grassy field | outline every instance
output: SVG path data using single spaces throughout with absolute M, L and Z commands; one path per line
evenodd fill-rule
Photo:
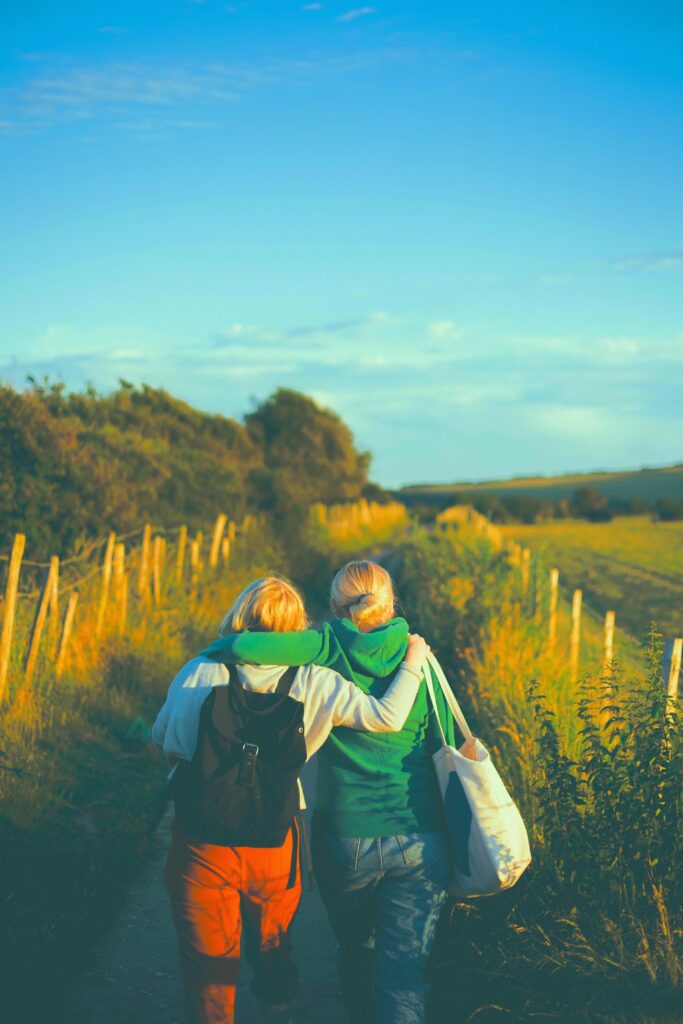
M 404 488 L 399 497 L 409 499 L 413 498 L 446 495 L 450 492 L 496 495 L 504 497 L 533 497 L 552 501 L 572 495 L 578 488 L 588 486 L 599 490 L 610 499 L 624 500 L 638 497 L 652 503 L 661 498 L 683 499 L 683 465 L 627 472 L 602 472 L 586 474 L 569 474 L 550 477 L 523 477 L 507 480 L 461 483 L 416 485 Z
M 559 568 L 561 585 L 567 588 L 582 587 L 587 603 L 601 614 L 609 608 L 616 611 L 618 625 L 640 638 L 654 620 L 662 633 L 680 635 L 683 628 L 683 522 L 665 523 L 652 521 L 647 517 L 628 517 L 597 524 L 574 520 L 557 521 L 531 525 L 511 525 L 503 527 L 504 534 L 529 547 Z

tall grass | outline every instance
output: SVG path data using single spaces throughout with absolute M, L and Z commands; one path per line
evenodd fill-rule
M 149 746 L 147 728 L 163 701 L 167 685 L 181 664 L 215 636 L 217 625 L 238 591 L 253 578 L 275 568 L 282 558 L 266 528 L 256 525 L 247 543 L 233 545 L 229 564 L 192 581 L 189 573 L 179 588 L 168 572 L 159 605 L 131 597 L 126 634 L 117 636 L 115 604 L 101 640 L 95 639 L 94 624 L 98 597 L 97 578 L 81 583 L 79 611 L 66 670 L 59 680 L 54 673 L 54 649 L 48 638 L 30 688 L 24 687 L 20 653 L 14 654 L 9 692 L 3 709 L 0 766 L 0 946 L 0 978 L 8 1020 L 42 1020 L 48 992 L 52 1003 L 51 1018 L 59 1022 L 59 996 L 72 973 L 81 968 L 117 906 L 138 861 L 134 853 L 154 817 L 165 787 L 165 761 Z M 31 618 L 22 608 L 15 635 L 17 653 L 23 649 Z
M 624 661 L 602 669 L 600 635 L 596 627 L 585 634 L 580 680 L 572 679 L 567 668 L 566 610 L 561 611 L 556 648 L 549 649 L 544 605 L 521 591 L 519 576 L 503 554 L 474 532 L 462 528 L 442 533 L 417 532 L 404 548 L 400 590 L 413 625 L 425 632 L 443 660 L 480 733 L 521 807 L 531 833 L 534 864 L 515 890 L 489 901 L 454 906 L 451 929 L 443 945 L 441 984 L 444 1006 L 471 988 L 471 1013 L 484 1006 L 493 994 L 505 1011 L 524 1019 L 541 1006 L 550 1020 L 645 1020 L 644 1011 L 615 1009 L 612 1017 L 600 1017 L 596 1009 L 567 1004 L 561 980 L 573 977 L 573 998 L 597 981 L 614 983 L 611 993 L 640 992 L 644 1003 L 653 999 L 652 983 L 661 998 L 672 1000 L 683 979 L 680 922 L 676 916 L 681 904 L 681 738 L 679 709 L 667 697 L 660 670 L 661 639 L 653 629 L 638 653 L 622 636 L 617 639 Z M 546 984 L 545 1004 L 538 994 Z M 456 956 L 461 970 L 449 963 Z

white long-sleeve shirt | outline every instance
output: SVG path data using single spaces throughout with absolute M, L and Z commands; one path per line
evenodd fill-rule
M 377 732 L 396 732 L 402 728 L 413 705 L 420 683 L 421 675 L 418 669 L 403 663 L 381 700 L 366 694 L 356 685 L 330 669 L 314 665 L 304 665 L 297 670 L 288 696 L 304 705 L 303 722 L 308 759 L 323 745 L 334 726 L 347 726 L 359 730 Z M 152 727 L 152 740 L 171 758 L 191 760 L 196 751 L 199 720 L 202 706 L 213 687 L 229 685 L 229 670 L 225 665 L 200 657 L 188 662 L 175 677 L 169 688 L 166 700 Z M 282 666 L 237 665 L 233 667 L 245 689 L 262 693 L 273 693 L 286 668 Z

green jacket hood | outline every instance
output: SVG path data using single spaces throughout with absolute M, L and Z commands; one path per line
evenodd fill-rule
M 382 678 L 394 673 L 405 656 L 407 645 L 408 625 L 405 619 L 397 617 L 369 632 L 362 632 L 348 619 L 334 619 L 330 624 L 330 628 L 337 638 L 353 670 L 367 676 Z

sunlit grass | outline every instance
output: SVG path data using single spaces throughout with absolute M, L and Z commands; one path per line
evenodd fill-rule
M 597 613 L 615 609 L 618 623 L 636 638 L 646 631 L 651 621 L 656 621 L 663 632 L 677 635 L 681 628 L 680 611 L 683 606 L 683 522 L 657 522 L 646 516 L 618 518 L 606 523 L 590 523 L 579 520 L 555 520 L 532 525 L 512 525 L 502 527 L 504 534 L 529 547 L 561 570 L 561 586 L 584 589 L 586 599 Z

